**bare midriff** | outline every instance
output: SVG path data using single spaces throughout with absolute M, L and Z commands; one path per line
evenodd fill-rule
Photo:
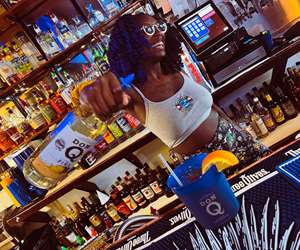
M 218 112 L 213 109 L 212 110 L 210 114 L 206 120 L 190 135 L 179 145 L 172 149 L 176 152 L 183 155 L 187 155 L 195 153 L 200 150 L 206 145 L 212 141 L 216 133 L 218 125 L 219 116 Z

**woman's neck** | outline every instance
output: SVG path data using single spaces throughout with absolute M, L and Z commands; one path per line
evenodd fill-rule
M 163 73 L 162 74 L 162 70 L 160 62 L 156 63 L 145 63 L 143 66 L 144 70 L 148 80 L 159 80 L 161 77 Z

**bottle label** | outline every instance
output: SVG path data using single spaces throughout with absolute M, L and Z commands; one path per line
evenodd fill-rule
M 271 128 L 275 125 L 272 118 L 270 114 L 267 114 L 262 117 L 265 124 L 267 128 Z
M 120 202 L 117 206 L 117 209 L 118 211 L 126 216 L 129 216 L 131 212 L 130 211 L 126 204 L 124 202 Z
M 102 221 L 100 217 L 96 215 L 94 215 L 90 217 L 89 220 L 94 227 L 97 227 L 102 224 Z
M 87 226 L 84 227 L 86 228 L 84 228 L 88 234 L 92 237 L 94 236 L 93 229 L 91 227 Z
M 141 189 L 141 190 L 143 194 L 148 200 L 153 198 L 155 195 L 150 186 L 146 186 L 145 188 Z
M 22 135 L 17 131 L 13 132 L 15 133 L 10 133 L 10 138 L 15 142 L 19 142 L 20 139 L 22 139 Z
M 113 208 L 109 208 L 107 211 L 107 212 L 109 215 L 114 221 L 115 222 L 117 222 L 121 220 L 121 219 L 117 211 Z
M 259 119 L 256 120 L 256 123 L 261 132 L 262 135 L 264 135 L 268 133 L 268 130 L 263 121 L 260 117 Z
M 255 132 L 255 131 L 251 125 L 249 125 L 245 127 L 245 129 L 255 140 L 257 137 L 257 136 Z
M 133 211 L 137 208 L 137 204 L 136 203 L 130 195 L 128 195 L 128 196 L 123 199 L 123 200 L 126 204 L 128 208 L 132 211 Z
M 76 243 L 77 239 L 76 234 L 73 232 L 70 233 L 70 234 L 65 237 L 72 243 Z
M 133 199 L 139 204 L 140 204 L 145 201 L 144 198 L 144 197 L 140 191 L 136 192 L 136 193 L 132 195 Z
M 128 133 L 131 129 L 130 125 L 129 124 L 126 120 L 125 118 L 121 117 L 119 117 L 116 121 L 117 123 L 121 128 L 124 132 L 124 133 Z
M 129 113 L 125 113 L 124 116 L 132 128 L 134 128 L 134 129 L 140 126 L 140 124 L 141 124 L 139 120 L 130 114 Z
M 49 123 L 54 120 L 55 116 L 56 116 L 56 112 L 55 111 L 51 106 L 52 105 L 47 104 L 43 106 L 41 110 L 42 112 L 42 113 L 47 121 Z
M 107 144 L 108 144 L 112 143 L 115 139 L 112 134 L 108 131 L 106 131 L 104 135 L 103 136 L 103 137 Z
M 73 167 L 73 163 L 79 160 L 81 156 L 93 146 L 96 145 L 96 141 L 93 140 L 73 130 L 68 126 L 66 126 L 54 137 L 44 149 L 42 149 L 39 156 L 42 161 L 52 169 L 58 173 L 63 172 L 70 171 Z
M 150 185 L 155 194 L 161 194 L 163 192 L 161 188 L 159 187 L 159 183 L 156 181 L 155 181 L 150 184 Z
M 43 113 L 40 113 L 38 114 L 31 119 L 31 125 L 33 129 L 37 129 L 44 125 L 46 122 L 46 120 L 42 114 Z
M 108 127 L 112 133 L 116 138 L 121 138 L 123 136 L 123 132 L 122 131 L 118 126 L 116 122 L 112 122 L 112 123 L 108 125 Z
M 275 107 L 271 109 L 272 114 L 274 117 L 276 121 L 277 122 L 279 123 L 284 121 L 285 119 L 284 115 L 279 105 L 275 106 Z

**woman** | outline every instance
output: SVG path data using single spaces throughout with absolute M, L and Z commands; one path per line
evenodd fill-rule
M 181 49 L 179 40 L 176 31 L 163 22 L 145 14 L 122 16 L 116 23 L 112 31 L 108 55 L 112 71 L 100 78 L 90 86 L 85 88 L 81 93 L 80 98 L 82 103 L 89 106 L 103 120 L 110 118 L 114 112 L 125 107 L 141 120 L 143 124 L 174 151 L 182 155 L 190 155 L 202 151 L 211 151 L 219 149 L 223 149 L 231 151 L 244 163 L 255 160 L 263 154 L 264 147 L 252 139 L 250 135 L 241 131 L 221 114 L 213 103 L 212 95 L 202 86 L 197 84 L 183 71 L 180 57 Z M 125 83 L 134 73 L 134 79 L 132 84 Z

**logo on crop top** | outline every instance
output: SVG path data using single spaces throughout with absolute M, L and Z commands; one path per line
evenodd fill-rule
M 179 96 L 175 104 L 176 107 L 179 111 L 186 112 L 190 111 L 193 105 L 193 98 L 189 96 Z

